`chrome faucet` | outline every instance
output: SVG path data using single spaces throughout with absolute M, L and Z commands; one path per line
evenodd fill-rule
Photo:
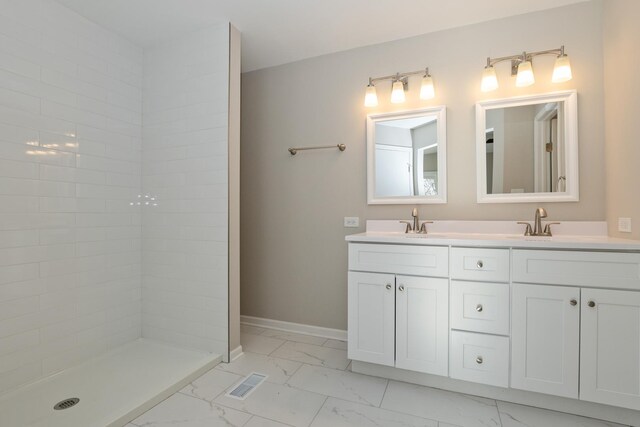
M 551 237 L 552 235 L 550 226 L 560 224 L 559 222 L 555 222 L 547 223 L 543 229 L 541 220 L 544 218 L 547 218 L 547 211 L 543 208 L 537 208 L 535 212 L 534 223 L 533 230 L 530 223 L 526 222 L 518 222 L 518 224 L 526 225 L 524 236 L 546 236 Z
M 407 226 L 405 228 L 405 233 L 410 233 L 427 234 L 426 224 L 434 222 L 432 221 L 422 221 L 422 225 L 419 219 L 418 210 L 417 208 L 413 208 L 412 212 L 413 222 L 407 221 L 399 221 Z
M 547 213 L 545 209 L 543 208 L 537 208 L 535 213 L 534 222 L 534 226 L 533 235 L 537 236 L 542 234 L 542 226 L 541 219 L 543 218 L 547 218 Z
M 413 222 L 413 229 L 414 231 L 418 230 L 419 226 L 419 221 L 418 210 L 417 208 L 413 208 L 412 212 Z

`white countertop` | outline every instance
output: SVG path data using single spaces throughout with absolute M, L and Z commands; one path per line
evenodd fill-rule
M 447 246 L 496 247 L 510 248 L 606 250 L 627 251 L 640 251 L 640 241 L 607 237 L 606 232 L 606 224 L 602 222 L 564 222 L 560 225 L 553 227 L 554 237 L 526 237 L 520 233 L 514 233 L 515 229 L 524 228 L 513 221 L 436 221 L 432 224 L 428 224 L 429 234 L 406 233 L 402 232 L 404 226 L 396 221 L 367 221 L 367 232 L 349 235 L 345 239 L 349 242 Z M 475 232 L 481 230 L 486 232 Z

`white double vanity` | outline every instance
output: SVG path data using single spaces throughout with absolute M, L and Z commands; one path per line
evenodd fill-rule
M 564 223 L 554 228 L 554 237 L 526 237 L 522 235 L 523 227 L 513 222 L 468 222 L 440 221 L 429 226 L 429 234 L 404 233 L 404 226 L 396 221 L 368 221 L 366 233 L 348 236 L 348 352 L 354 371 L 415 382 L 436 387 L 605 418 L 616 418 L 614 408 L 582 404 L 587 401 L 640 411 L 640 242 L 607 238 L 605 223 Z M 557 400 L 558 396 L 576 401 Z
M 438 221 L 422 225 L 414 208 L 413 221 L 367 221 L 367 232 L 348 236 L 348 352 L 353 371 L 431 386 L 448 390 L 593 417 L 635 426 L 640 425 L 640 242 L 609 238 L 606 222 L 541 222 L 548 216 L 545 209 L 537 207 L 534 225 L 512 221 Z M 486 218 L 486 204 L 579 202 L 578 93 L 572 90 L 481 101 L 476 104 L 476 206 L 465 200 L 469 208 L 476 207 L 478 217 Z M 368 204 L 447 204 L 447 107 L 441 106 L 409 111 L 371 114 L 367 118 L 367 174 Z M 447 209 L 438 209 L 441 218 Z

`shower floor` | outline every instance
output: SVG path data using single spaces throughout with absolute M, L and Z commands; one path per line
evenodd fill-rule
M 120 426 L 143 413 L 216 365 L 221 361 L 221 356 L 173 347 L 154 341 L 139 339 L 94 359 L 45 379 L 0 396 L 0 426 L 41 427 L 111 427 Z M 76 397 L 81 400 L 78 404 L 66 410 L 54 411 L 53 407 L 58 401 Z

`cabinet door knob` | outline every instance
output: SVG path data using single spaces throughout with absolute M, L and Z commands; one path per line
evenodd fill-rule
M 483 357 L 481 356 L 477 356 L 476 361 L 477 364 L 482 364 L 483 362 Z
M 392 289 L 392 285 L 390 284 L 386 284 L 386 288 L 387 290 L 391 290 Z
M 481 312 L 483 311 L 483 307 L 482 304 L 477 304 L 476 309 L 477 312 Z
M 400 292 L 404 291 L 405 287 L 404 289 L 404 285 L 400 285 L 398 289 Z
M 479 269 L 483 268 L 484 265 L 482 260 L 478 260 L 477 262 L 477 266 Z
M 596 303 L 593 301 L 589 301 L 587 305 L 591 308 L 595 307 Z
M 575 299 L 571 299 L 570 301 L 570 305 L 572 306 L 576 306 L 577 304 L 577 300 Z

